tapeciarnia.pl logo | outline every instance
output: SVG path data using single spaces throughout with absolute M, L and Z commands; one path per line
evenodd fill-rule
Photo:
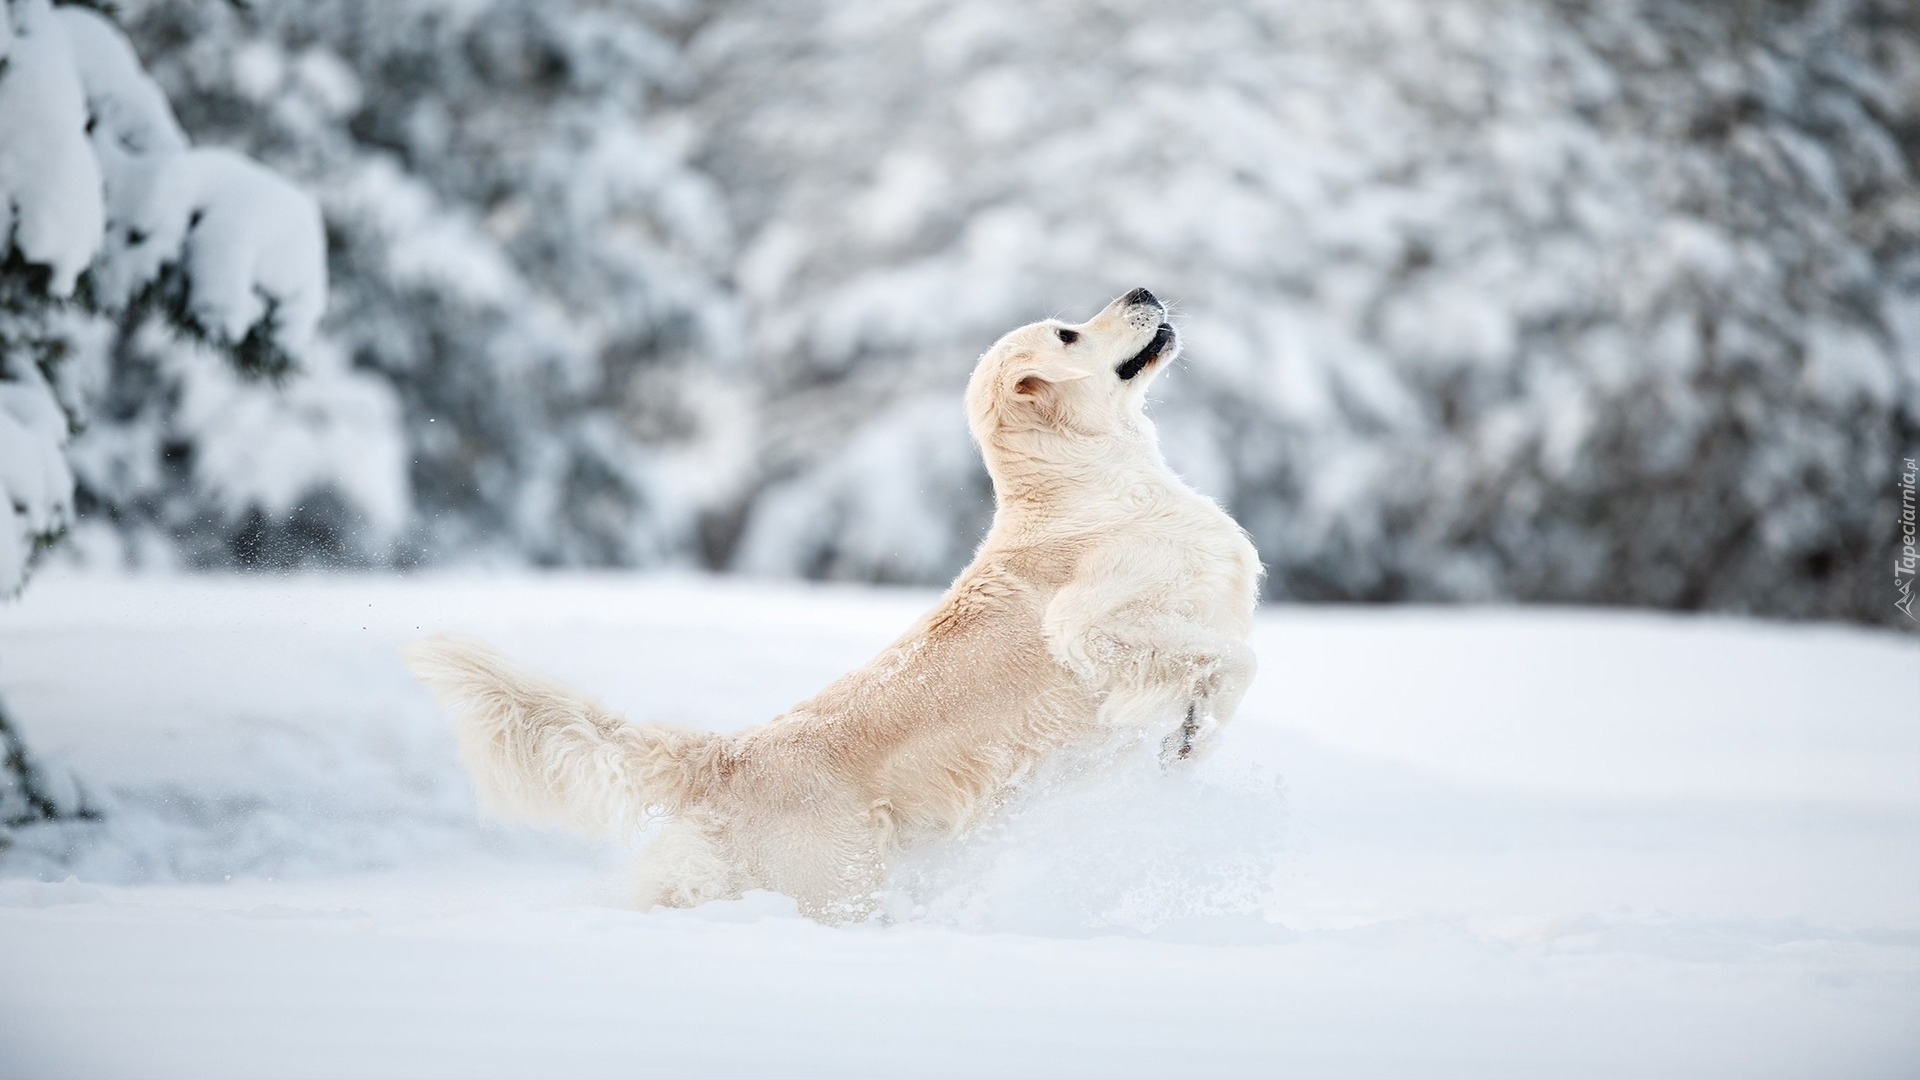
M 1914 585 L 1917 561 L 1920 556 L 1916 549 L 1916 498 L 1915 493 L 1916 475 L 1920 470 L 1914 458 L 1907 458 L 1902 461 L 1900 523 L 1902 544 L 1895 565 L 1897 598 L 1894 605 L 1910 619 L 1920 622 L 1914 611 Z

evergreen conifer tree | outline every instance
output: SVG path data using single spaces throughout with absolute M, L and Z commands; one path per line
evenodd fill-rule
M 97 11 L 32 0 L 8 0 L 0 10 L 0 206 L 9 224 L 0 258 L 0 593 L 17 595 L 41 553 L 62 539 L 74 515 L 73 436 L 86 427 L 115 368 L 131 349 L 164 351 L 173 365 L 143 389 L 187 402 L 216 397 L 231 429 L 235 410 L 272 411 L 282 379 L 354 387 L 354 381 L 315 346 L 314 333 L 326 300 L 326 240 L 313 200 L 274 173 L 232 151 L 193 148 L 119 29 Z M 76 784 L 31 759 L 17 726 L 0 710 L 0 844 L 9 829 L 35 820 L 91 813 Z M 197 480 L 210 499 L 248 497 L 215 489 L 202 471 Z M 271 439 L 270 423 L 253 425 L 251 433 Z M 222 448 L 187 445 L 183 457 Z M 259 455 L 259 445 L 226 450 Z M 183 477 L 202 464 L 186 460 Z

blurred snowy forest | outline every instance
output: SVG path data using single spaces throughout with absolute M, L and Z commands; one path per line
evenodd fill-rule
M 581 0 L 124 0 L 109 7 L 194 143 L 249 154 L 318 199 L 326 229 L 331 299 L 310 359 L 278 396 L 243 392 L 230 365 L 194 362 L 195 342 L 125 319 L 74 344 L 91 418 L 71 440 L 79 557 L 144 565 L 671 565 L 842 579 L 942 582 L 965 561 L 992 509 L 958 406 L 972 358 L 1008 327 L 1057 313 L 1076 320 L 1136 284 L 1174 301 L 1189 348 L 1153 407 L 1170 461 L 1249 527 L 1277 598 L 1368 601 L 1505 599 L 1639 605 L 1893 623 L 1899 461 L 1920 451 L 1920 12 L 1909 0 L 1291 0 L 1281 3 L 725 0 L 618 4 Z

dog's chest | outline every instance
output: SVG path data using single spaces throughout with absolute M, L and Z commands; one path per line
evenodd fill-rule
M 1111 583 L 1117 590 L 1133 592 L 1158 606 L 1228 631 L 1250 622 L 1260 575 L 1259 556 L 1245 533 L 1221 507 L 1170 475 L 1134 486 L 1127 494 L 1129 513 L 1115 530 L 1108 549 L 1119 556 L 1108 563 L 1122 578 Z
M 1256 597 L 1260 567 L 1258 555 L 1244 531 L 1217 504 L 1193 494 L 1188 505 L 1179 510 L 1173 545 L 1178 551 L 1179 576 L 1173 579 L 1174 585 L 1204 618 L 1207 613 L 1229 618 L 1250 617 Z

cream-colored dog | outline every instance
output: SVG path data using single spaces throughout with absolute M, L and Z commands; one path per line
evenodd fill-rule
M 1198 754 L 1235 710 L 1255 669 L 1248 641 L 1261 570 L 1252 544 L 1220 507 L 1188 488 L 1164 463 L 1143 408 L 1146 386 L 1177 354 L 1178 338 L 1154 296 L 1142 288 L 1117 299 L 1086 323 L 1040 322 L 1008 333 L 981 358 L 966 390 L 970 424 L 992 479 L 998 509 L 986 540 L 936 608 L 870 663 L 762 727 L 731 736 L 621 720 L 568 688 L 519 668 L 476 642 L 442 637 L 406 646 L 408 667 L 454 712 L 461 751 L 485 802 L 494 809 L 598 833 L 628 833 L 659 817 L 667 822 L 641 858 L 641 904 L 689 906 L 763 887 L 794 897 L 808 915 L 832 922 L 870 914 L 891 853 L 916 840 L 955 834 L 1044 757 L 1069 746 L 1155 738 L 1167 765 Z

